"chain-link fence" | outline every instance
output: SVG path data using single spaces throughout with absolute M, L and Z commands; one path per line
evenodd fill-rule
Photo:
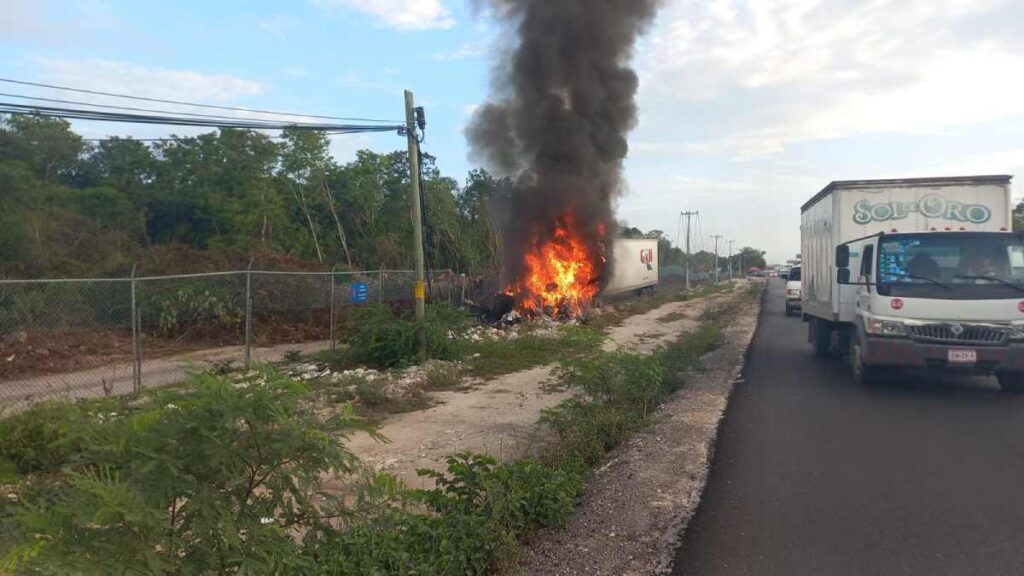
M 331 348 L 337 340 L 337 331 L 351 306 L 379 303 L 412 306 L 414 274 L 409 271 L 312 272 L 282 272 L 247 270 L 204 274 L 110 279 L 0 280 L 0 411 L 22 407 L 37 401 L 58 397 L 76 398 L 126 394 L 148 388 L 178 383 L 191 371 L 282 360 L 290 350 L 308 353 Z M 429 283 L 428 299 L 461 306 L 466 298 L 467 278 L 453 273 L 434 273 Z

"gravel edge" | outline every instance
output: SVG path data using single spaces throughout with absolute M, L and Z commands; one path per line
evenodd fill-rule
M 698 507 L 708 478 L 720 424 L 735 384 L 741 380 L 750 344 L 758 326 L 764 293 L 761 297 L 745 305 L 725 331 L 727 343 L 700 359 L 704 370 L 690 374 L 690 383 L 662 405 L 655 424 L 612 452 L 604 464 L 594 472 L 577 511 L 564 528 L 543 530 L 530 543 L 521 565 L 522 573 L 539 576 L 570 575 L 631 575 L 664 574 L 670 571 L 686 527 Z

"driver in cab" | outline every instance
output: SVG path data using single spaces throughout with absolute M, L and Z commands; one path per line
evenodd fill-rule
M 955 279 L 977 284 L 987 284 L 997 282 L 1001 279 L 1007 278 L 1009 274 L 1009 267 L 1004 254 L 998 251 L 990 249 L 975 249 L 962 255 L 956 274 Z

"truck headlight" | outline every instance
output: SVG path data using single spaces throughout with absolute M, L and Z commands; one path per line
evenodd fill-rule
M 1010 338 L 1013 340 L 1024 340 L 1024 324 L 1011 324 Z
M 865 329 L 868 334 L 887 336 L 907 336 L 906 326 L 902 322 L 891 320 L 886 320 L 875 318 L 867 318 L 865 321 Z
M 800 298 L 801 296 L 801 290 L 799 289 L 787 289 L 786 291 L 787 297 L 794 298 Z

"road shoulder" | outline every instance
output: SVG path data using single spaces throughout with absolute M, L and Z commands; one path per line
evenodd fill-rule
M 690 374 L 688 385 L 662 405 L 656 424 L 611 453 L 607 462 L 594 473 L 578 511 L 565 528 L 542 531 L 534 540 L 523 565 L 525 573 L 534 575 L 599 574 L 616 575 L 665 573 L 669 570 L 686 525 L 695 512 L 708 477 L 715 439 L 731 392 L 743 369 L 745 357 L 757 327 L 761 300 L 744 305 L 726 331 L 726 344 L 702 358 L 704 370 Z

